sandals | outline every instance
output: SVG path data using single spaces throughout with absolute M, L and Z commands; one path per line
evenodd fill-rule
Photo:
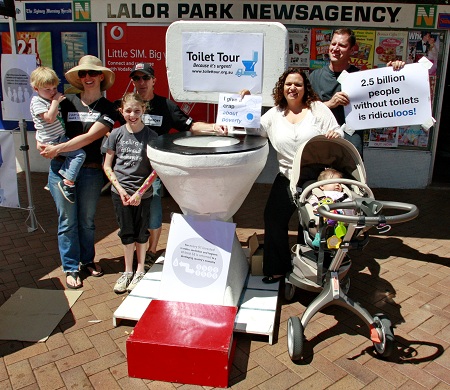
M 80 265 L 80 269 L 84 271 L 90 275 L 91 276 L 95 277 L 99 277 L 103 276 L 104 273 L 100 266 L 96 265 L 94 262 L 90 262 L 90 263 Z
M 66 284 L 67 288 L 72 289 L 78 289 L 82 287 L 83 287 L 83 283 L 81 281 L 78 271 L 73 271 L 71 272 L 66 272 Z M 76 284 L 74 285 L 68 283 L 67 279 L 69 276 L 73 278 Z M 80 282 L 78 285 L 78 280 L 80 280 Z

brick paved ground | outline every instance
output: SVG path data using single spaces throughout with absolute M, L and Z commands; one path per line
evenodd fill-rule
M 375 357 L 367 330 L 360 320 L 344 309 L 331 306 L 312 318 L 305 331 L 307 340 L 304 360 L 296 364 L 289 360 L 286 343 L 287 319 L 291 316 L 299 316 L 315 295 L 297 290 L 293 301 L 287 303 L 281 293 L 277 341 L 272 345 L 268 345 L 267 338 L 238 334 L 236 351 L 229 385 L 234 389 L 404 389 L 450 389 L 450 293 L 450 229 L 447 224 L 450 219 L 449 189 L 403 190 L 374 189 L 377 199 L 411 202 L 420 205 L 420 215 L 416 220 L 394 227 L 388 235 L 381 236 L 374 232 L 366 249 L 355 256 L 351 272 L 352 282 L 349 295 L 363 304 L 372 314 L 380 311 L 388 314 L 394 324 L 397 343 L 391 361 L 384 361 Z M 135 324 L 125 323 L 114 329 L 111 315 L 124 299 L 111 290 L 123 266 L 122 250 L 117 235 L 117 228 L 109 196 L 102 196 L 97 215 L 97 258 L 106 273 L 103 278 L 85 278 L 83 293 L 46 342 L 37 344 L 11 341 L 0 341 L 0 389 L 193 389 L 202 387 L 128 378 L 125 343 Z M 65 280 L 60 265 L 56 241 L 56 214 L 50 194 L 42 189 L 46 181 L 46 174 L 32 173 L 32 181 L 36 216 L 41 228 L 33 233 L 27 233 L 28 210 L 0 208 L 0 305 L 20 287 L 65 289 Z M 256 231 L 263 241 L 262 209 L 268 193 L 269 185 L 256 184 L 235 218 L 241 243 Z M 166 246 L 170 212 L 179 209 L 170 197 L 165 197 L 163 234 L 160 243 L 160 251 Z M 22 207 L 28 207 L 24 175 L 20 173 L 19 180 Z M 294 240 L 295 221 L 292 222 L 292 236 Z

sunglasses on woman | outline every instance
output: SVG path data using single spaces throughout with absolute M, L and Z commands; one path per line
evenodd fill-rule
M 91 77 L 96 77 L 102 74 L 102 72 L 101 71 L 89 70 L 79 70 L 78 72 L 78 76 L 81 80 L 81 78 L 85 78 L 88 74 Z
M 141 76 L 135 75 L 136 76 L 132 76 L 132 80 L 136 82 L 142 79 L 146 81 L 150 80 L 153 77 L 149 75 L 145 75 Z

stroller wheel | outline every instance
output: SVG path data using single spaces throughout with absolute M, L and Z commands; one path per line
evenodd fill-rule
M 288 352 L 290 357 L 292 361 L 297 361 L 302 357 L 303 349 L 304 337 L 304 333 L 302 323 L 298 317 L 290 317 L 288 321 L 287 338 L 288 348 Z
M 377 326 L 378 330 L 380 334 L 381 343 L 374 343 L 374 347 L 377 354 L 384 358 L 389 357 L 392 353 L 394 348 L 395 340 L 391 322 L 385 315 L 381 314 L 374 315 L 374 322 Z
M 285 299 L 289 301 L 290 301 L 293 299 L 295 292 L 296 288 L 293 284 L 286 282 L 285 285 Z

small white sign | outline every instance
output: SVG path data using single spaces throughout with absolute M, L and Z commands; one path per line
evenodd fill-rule
M 239 94 L 222 94 L 219 95 L 218 110 L 218 114 L 216 119 L 216 123 L 238 127 L 260 128 L 260 123 L 262 104 L 262 97 L 254 95 L 247 95 L 242 98 Z
M 161 282 L 161 292 L 159 299 L 183 302 L 210 304 L 223 304 L 236 225 L 232 223 L 173 213 L 171 222 Z
M 342 87 L 342 91 L 348 93 L 350 100 L 350 104 L 344 107 L 347 126 L 354 130 L 397 126 L 418 125 L 429 123 L 432 118 L 429 77 L 427 67 L 419 63 L 407 65 L 395 72 L 392 67 L 387 67 L 350 73 L 344 72 L 339 79 Z

